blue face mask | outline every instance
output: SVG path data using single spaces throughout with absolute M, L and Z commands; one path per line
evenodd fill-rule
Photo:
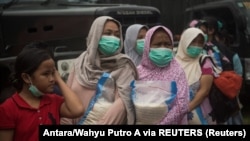
M 167 48 L 150 48 L 149 57 L 149 58 L 153 63 L 159 67 L 164 67 L 168 65 L 171 61 L 173 58 L 173 51 L 171 49 Z
M 194 58 L 198 57 L 202 52 L 204 50 L 200 47 L 196 46 L 189 46 L 187 49 L 187 53 L 190 57 Z
M 40 97 L 44 95 L 44 93 L 43 93 L 37 89 L 37 87 L 32 84 L 31 84 L 29 88 L 29 91 L 36 97 Z
M 137 53 L 140 55 L 144 54 L 143 53 L 144 47 L 145 39 L 139 39 L 141 40 L 137 40 L 137 44 L 136 48 L 135 48 Z
M 99 47 L 98 47 L 100 52 L 105 55 L 109 56 L 114 54 L 119 48 L 120 44 L 120 39 L 114 36 L 102 36 L 99 42 Z

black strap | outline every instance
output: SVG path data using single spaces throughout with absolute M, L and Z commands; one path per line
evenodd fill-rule
M 199 58 L 199 62 L 201 66 L 203 66 L 205 62 L 206 58 L 209 58 L 213 65 L 213 66 L 217 66 L 216 65 L 214 61 L 211 56 L 207 55 L 203 55 Z

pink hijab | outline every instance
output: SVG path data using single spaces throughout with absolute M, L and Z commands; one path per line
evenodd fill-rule
M 188 110 L 189 94 L 189 89 L 186 77 L 184 71 L 174 58 L 167 67 L 159 67 L 153 64 L 149 58 L 149 54 L 150 46 L 151 39 L 156 30 L 160 28 L 164 29 L 171 39 L 173 44 L 173 39 L 172 32 L 167 28 L 163 26 L 155 26 L 150 29 L 147 32 L 145 39 L 145 43 L 143 55 L 141 62 L 141 64 L 137 67 L 139 75 L 139 80 L 153 80 L 176 81 L 178 90 L 177 95 L 171 106 L 171 110 L 167 113 L 160 123 L 161 124 L 187 124 L 187 114 Z

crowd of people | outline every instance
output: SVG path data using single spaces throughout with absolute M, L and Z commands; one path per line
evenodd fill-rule
M 177 89 L 173 100 L 169 103 L 167 112 L 162 116 L 160 120 L 149 124 L 160 125 L 187 125 L 244 124 L 240 110 L 224 123 L 218 123 L 212 119 L 210 113 L 212 110 L 208 96 L 216 73 L 213 68 L 211 60 L 206 59 L 204 65 L 199 63 L 200 57 L 206 54 L 213 57 L 217 65 L 222 69 L 221 62 L 216 56 L 215 50 L 221 52 L 225 55 L 224 59 L 233 63 L 235 71 L 242 76 L 242 67 L 238 55 L 227 48 L 228 41 L 233 40 L 228 38 L 221 31 L 221 26 L 216 19 L 209 17 L 192 21 L 180 36 L 180 40 L 176 52 L 173 51 L 174 45 L 173 34 L 168 27 L 161 25 L 156 25 L 152 27 L 140 24 L 135 24 L 128 27 L 125 33 L 125 37 L 123 40 L 122 31 L 122 26 L 120 22 L 113 18 L 108 16 L 100 16 L 95 19 L 89 31 L 87 38 L 87 49 L 75 59 L 72 69 L 66 83 L 62 80 L 55 66 L 52 54 L 47 50 L 41 49 L 40 44 L 30 44 L 20 52 L 16 59 L 15 72 L 12 82 L 16 89 L 16 91 L 12 96 L 0 104 L 0 141 L 21 140 L 38 140 L 38 126 L 44 124 L 87 125 L 87 124 L 110 125 L 136 125 L 137 122 L 136 111 L 131 94 L 131 82 L 137 80 L 159 82 L 168 82 L 174 81 Z M 108 74 L 105 79 L 105 74 Z

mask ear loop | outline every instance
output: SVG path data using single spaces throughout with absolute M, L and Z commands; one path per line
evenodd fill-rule
M 30 82 L 29 86 L 33 85 L 33 84 L 31 80 L 29 75 L 28 74 L 28 78 Z

